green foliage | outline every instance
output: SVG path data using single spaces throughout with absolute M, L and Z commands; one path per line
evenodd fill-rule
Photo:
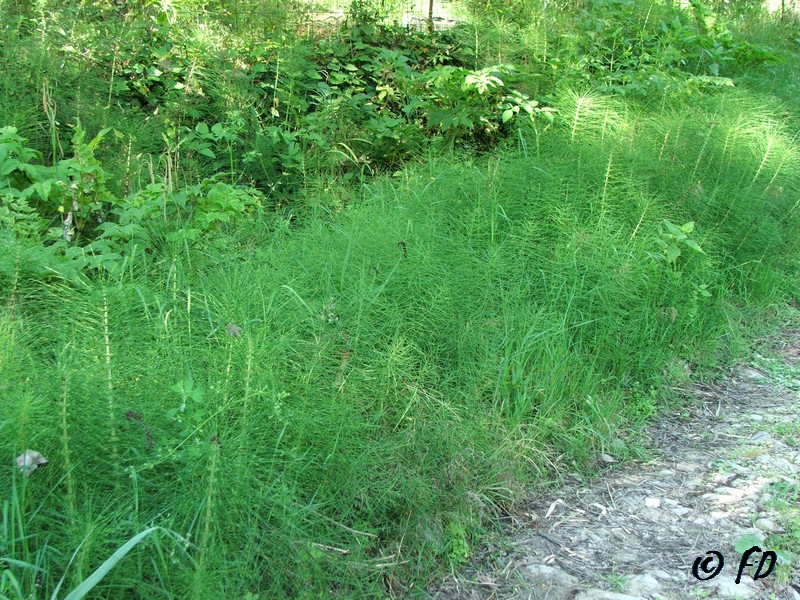
M 592 80 L 615 92 L 641 97 L 661 94 L 665 91 L 690 90 L 694 88 L 733 85 L 731 78 L 748 66 L 767 61 L 777 61 L 782 57 L 769 47 L 755 45 L 734 37 L 708 3 L 703 0 L 693 0 L 691 14 L 671 5 L 644 5 L 634 0 L 592 0 L 580 14 L 575 33 L 571 35 L 571 56 L 578 68 Z
M 0 479 L 3 508 L 0 595 L 22 598 L 72 589 L 110 597 L 380 597 L 422 589 L 442 567 L 468 561 L 499 508 L 507 510 L 530 483 L 557 470 L 590 469 L 599 451 L 629 457 L 623 438 L 666 403 L 664 382 L 734 358 L 762 316 L 797 286 L 800 152 L 794 135 L 792 77 L 766 85 L 768 48 L 740 41 L 723 18 L 700 3 L 687 12 L 619 0 L 599 0 L 588 8 L 481 2 L 485 25 L 430 35 L 384 26 L 374 4 L 354 4 L 347 27 L 313 44 L 259 18 L 258 32 L 227 4 L 149 3 L 138 13 L 114 3 L 65 4 L 48 22 L 42 4 L 17 10 L 7 46 L 17 51 L 4 87 L 2 115 L 26 115 L 16 106 L 44 106 L 50 131 L 41 137 L 37 115 L 0 131 L 0 455 L 10 457 L 35 447 L 50 458 L 49 468 Z M 175 550 L 146 533 L 158 525 L 175 533 Z M 760 96 L 743 81 L 727 85 L 742 72 L 763 79 Z M 636 104 L 626 94 L 659 100 Z
M 0 130 L 0 223 L 14 233 L 24 237 L 32 237 L 42 232 L 46 223 L 36 210 L 35 200 L 31 202 L 32 197 L 37 196 L 41 199 L 46 199 L 52 187 L 52 179 L 44 179 L 42 171 L 30 162 L 37 157 L 36 151 L 25 146 L 25 139 L 19 136 L 15 127 L 5 127 Z
M 667 264 L 675 265 L 677 260 L 682 255 L 682 246 L 700 253 L 704 253 L 699 244 L 688 236 L 694 231 L 694 222 L 690 222 L 680 226 L 676 226 L 668 221 L 664 221 L 660 239 L 658 240 L 662 248 L 662 255 Z

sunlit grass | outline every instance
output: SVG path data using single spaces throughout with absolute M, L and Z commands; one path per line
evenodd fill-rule
M 630 457 L 624 441 L 666 402 L 663 386 L 692 368 L 703 374 L 742 351 L 768 306 L 780 304 L 796 289 L 800 163 L 795 133 L 781 116 L 798 108 L 744 89 L 640 104 L 563 84 L 553 94 L 556 122 L 514 132 L 519 149 L 501 148 L 482 158 L 427 156 L 424 162 L 359 185 L 342 186 L 334 169 L 304 183 L 304 192 L 278 216 L 214 228 L 201 240 L 158 220 L 150 223 L 154 247 L 129 258 L 123 271 L 68 281 L 36 266 L 35 250 L 4 235 L 0 239 L 0 434 L 2 526 L 0 595 L 26 599 L 37 588 L 43 596 L 80 588 L 110 556 L 120 560 L 97 584 L 106 598 L 375 597 L 413 595 L 437 573 L 466 559 L 500 508 L 509 509 L 532 483 L 578 469 L 591 470 L 598 452 Z M 126 152 L 110 160 L 128 167 L 119 188 L 140 187 L 167 167 L 145 149 L 159 147 L 155 113 L 105 111 L 86 101 L 75 109 L 116 123 L 130 137 Z M 509 35 L 484 51 L 499 59 L 518 49 L 516 34 L 544 57 L 550 36 L 498 19 L 492 27 Z M 254 90 L 226 73 L 208 77 L 229 110 L 249 109 Z M 46 455 L 50 464 L 25 478 L 11 462 L 28 447 Z M 690 242 L 670 259 L 668 224 L 693 222 Z M 220 31 L 196 29 L 196 52 L 221 46 Z M 56 72 L 56 62 L 33 53 L 25 62 Z M 31 120 L 36 116 L 6 102 L 2 115 Z M 142 535 L 157 526 L 175 533 L 163 539 Z M 191 171 L 174 173 L 179 186 Z
M 779 278 L 760 290 L 732 257 L 745 248 L 722 209 L 734 203 L 739 223 L 773 210 L 778 223 L 788 209 L 765 190 L 797 184 L 790 143 L 771 130 L 787 160 L 759 161 L 751 153 L 736 169 L 760 201 L 744 203 L 718 174 L 754 142 L 711 125 L 691 131 L 680 109 L 628 115 L 603 98 L 574 95 L 573 108 L 544 136 L 538 158 L 508 153 L 477 163 L 435 160 L 400 177 L 376 181 L 334 218 L 324 210 L 296 230 L 265 222 L 221 232 L 208 244 L 168 244 L 120 277 L 83 285 L 18 281 L 14 317 L 6 305 L 2 331 L 4 398 L 8 409 L 0 448 L 7 457 L 33 446 L 52 461 L 24 483 L 25 547 L 9 546 L 16 561 L 53 564 L 43 584 L 49 590 L 63 573 L 72 587 L 134 535 L 157 523 L 186 537 L 188 556 L 169 559 L 145 541 L 124 559 L 135 571 L 111 570 L 101 584 L 127 590 L 138 581 L 197 598 L 263 593 L 293 597 L 335 589 L 344 595 L 378 595 L 384 572 L 409 585 L 435 565 L 458 560 L 492 505 L 509 505 L 526 483 L 590 461 L 599 452 L 617 452 L 629 429 L 652 411 L 659 384 L 676 358 L 707 367 L 729 356 L 732 340 L 745 334 L 739 327 L 740 303 L 773 302 Z M 685 252 L 673 266 L 660 255 L 664 220 L 697 222 L 694 234 L 706 254 Z M 781 229 L 760 228 L 748 244 L 780 265 Z M 709 114 L 726 123 L 746 119 L 709 100 Z M 66 555 L 81 546 L 67 571 Z M 248 240 L 234 249 L 226 240 Z

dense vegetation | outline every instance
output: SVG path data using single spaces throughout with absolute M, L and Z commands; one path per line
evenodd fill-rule
M 532 482 L 574 469 L 590 471 L 599 452 L 626 459 L 637 453 L 635 429 L 673 399 L 671 387 L 742 356 L 753 336 L 777 325 L 797 293 L 800 188 L 798 26 L 790 15 L 768 16 L 755 5 L 594 0 L 555 5 L 474 0 L 468 22 L 443 33 L 412 32 L 385 24 L 377 4 L 355 2 L 342 29 L 316 26 L 302 12 L 260 2 L 89 3 L 61 0 L 23 4 L 8 0 L 0 10 L 0 284 L 0 500 L 2 506 L 0 598 L 83 597 L 93 585 L 103 598 L 421 597 L 432 576 L 467 559 L 482 536 Z M 28 448 L 44 454 L 50 465 L 27 475 L 11 462 Z

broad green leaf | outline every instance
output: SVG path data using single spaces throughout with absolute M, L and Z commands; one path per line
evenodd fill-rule
M 34 185 L 35 190 L 42 200 L 46 200 L 49 198 L 52 187 L 53 181 L 48 179 Z
M 681 249 L 674 245 L 670 245 L 667 249 L 666 254 L 666 259 L 668 263 L 674 263 L 681 254 Z
M 505 123 L 514 117 L 514 113 L 513 109 L 508 109 L 502 112 L 502 122 Z
M 683 243 L 690 248 L 700 253 L 704 253 L 703 249 L 695 241 L 690 239 L 686 239 Z
M 680 236 L 683 234 L 682 229 L 668 221 L 664 221 L 664 226 L 671 235 L 676 236 Z
M 763 543 L 760 538 L 752 534 L 748 534 L 737 539 L 735 543 L 734 548 L 737 553 L 741 554 L 749 549 L 754 546 L 759 546 Z

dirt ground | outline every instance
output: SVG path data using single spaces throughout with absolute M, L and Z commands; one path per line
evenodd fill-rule
M 435 599 L 594 600 L 737 598 L 800 600 L 800 331 L 789 331 L 761 344 L 751 364 L 736 366 L 726 377 L 712 385 L 697 384 L 682 392 L 695 401 L 674 411 L 674 418 L 660 420 L 645 430 L 649 460 L 616 464 L 605 454 L 598 459 L 609 464 L 599 477 L 586 482 L 574 475 L 559 487 L 535 493 L 509 521 L 503 539 L 488 542 L 467 568 L 449 577 L 431 595 Z M 737 579 L 744 555 L 746 564 Z M 711 578 L 721 563 L 722 570 Z

